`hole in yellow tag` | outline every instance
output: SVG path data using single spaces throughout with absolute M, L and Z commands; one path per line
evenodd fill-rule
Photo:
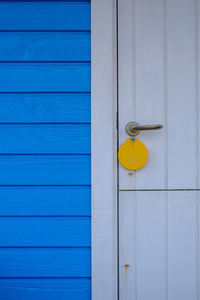
M 118 154 L 118 158 L 121 165 L 125 168 L 131 170 L 137 170 L 143 167 L 146 163 L 148 159 L 148 151 L 147 147 L 137 138 L 135 137 L 133 138 L 129 138 L 120 146 Z

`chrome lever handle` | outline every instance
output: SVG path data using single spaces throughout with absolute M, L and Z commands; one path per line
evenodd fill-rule
M 137 136 L 140 132 L 141 131 L 151 130 L 155 130 L 163 128 L 163 125 L 162 124 L 148 125 L 140 125 L 136 122 L 131 122 L 127 123 L 127 124 L 125 128 L 126 133 L 130 136 Z

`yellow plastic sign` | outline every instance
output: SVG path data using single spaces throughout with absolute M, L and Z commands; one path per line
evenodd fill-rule
M 119 149 L 118 156 L 119 161 L 122 166 L 127 169 L 132 170 L 137 170 L 143 167 L 146 163 L 148 159 L 148 150 L 146 146 L 137 138 L 136 137 L 128 138 L 121 146 Z

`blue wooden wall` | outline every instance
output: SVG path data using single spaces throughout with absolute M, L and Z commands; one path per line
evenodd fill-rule
M 22 1 L 0 2 L 0 300 L 87 300 L 91 299 L 90 238 L 90 126 L 90 3 L 86 1 Z

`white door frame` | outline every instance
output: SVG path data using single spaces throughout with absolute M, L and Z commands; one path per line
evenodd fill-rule
M 92 126 L 92 300 L 117 300 L 118 296 L 118 253 L 117 246 L 118 242 L 117 217 L 118 198 L 117 193 L 117 130 L 116 126 L 117 106 L 117 4 L 117 0 L 92 0 L 91 14 L 92 16 L 91 28 L 92 32 L 92 54 L 91 58 L 92 66 L 92 98 L 91 102 L 92 110 L 91 122 Z

